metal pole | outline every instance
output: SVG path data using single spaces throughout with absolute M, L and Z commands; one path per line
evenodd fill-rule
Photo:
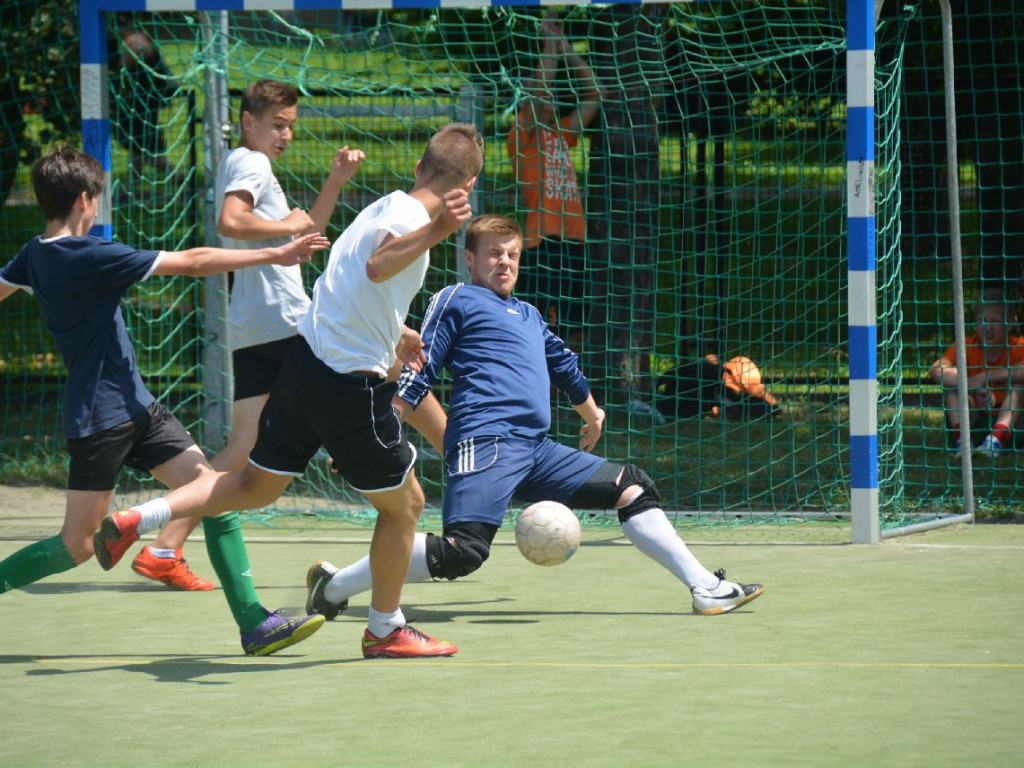
M 875 4 L 870 0 L 850 0 L 847 4 L 847 165 L 848 320 L 849 342 L 851 539 L 853 543 L 877 544 L 881 541 L 878 480 L 877 361 L 875 198 L 875 100 L 874 84 L 875 44 Z
M 954 306 L 954 320 L 960 425 L 962 480 L 964 495 L 964 512 L 974 521 L 973 481 L 968 397 L 963 284 L 962 253 L 960 225 L 959 189 L 953 51 L 951 13 L 948 0 L 939 0 L 942 16 L 943 69 L 944 81 L 949 210 Z
M 203 433 L 202 442 L 206 449 L 215 452 L 225 447 L 231 423 L 232 385 L 232 359 L 227 347 L 228 278 L 224 273 L 204 278 L 203 314 L 204 318 L 203 382 L 204 394 L 202 413 Z M 212 61 L 206 68 L 207 97 L 205 102 L 203 139 L 205 164 L 204 212 L 203 216 L 206 243 L 219 247 L 215 193 L 216 174 L 229 137 L 230 123 L 227 77 L 227 47 L 228 27 L 226 11 L 201 14 L 204 32 L 212 54 Z

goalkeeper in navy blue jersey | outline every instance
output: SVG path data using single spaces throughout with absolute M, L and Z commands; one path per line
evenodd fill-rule
M 487 215 L 472 220 L 465 238 L 465 257 L 472 282 L 448 286 L 432 297 L 421 330 L 426 362 L 421 371 L 404 370 L 393 404 L 406 418 L 427 396 L 443 367 L 448 369 L 453 384 L 443 442 L 448 473 L 441 535 L 417 533 L 407 582 L 458 578 L 474 572 L 485 562 L 510 502 L 558 501 L 576 509 L 616 509 L 625 535 L 639 550 L 663 566 L 690 589 L 694 613 L 724 614 L 760 596 L 763 586 L 726 581 L 724 571 L 709 573 L 682 541 L 660 507 L 660 494 L 650 477 L 636 465 L 615 463 L 591 454 L 601 435 L 605 415 L 593 398 L 575 353 L 550 331 L 537 309 L 513 296 L 524 236 L 517 222 L 503 216 Z M 347 607 L 349 598 L 372 587 L 368 557 L 342 569 L 320 560 L 309 569 L 307 610 L 332 619 Z M 578 449 L 549 440 L 552 383 L 566 395 L 583 420 Z M 436 444 L 440 435 L 424 435 Z

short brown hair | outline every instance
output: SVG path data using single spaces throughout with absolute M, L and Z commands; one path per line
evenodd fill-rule
M 105 179 L 103 168 L 96 158 L 66 145 L 62 145 L 38 159 L 32 167 L 31 176 L 34 193 L 47 221 L 56 220 L 66 220 L 70 215 L 76 200 L 84 191 L 92 199 L 103 190 Z
M 427 182 L 439 181 L 452 188 L 465 183 L 470 179 L 479 174 L 483 164 L 483 140 L 475 126 L 467 123 L 451 122 L 438 129 L 429 140 L 423 156 L 420 171 L 422 179 Z
M 242 95 L 239 114 L 239 120 L 243 112 L 248 112 L 256 118 L 260 118 L 274 108 L 284 108 L 296 105 L 298 101 L 298 91 L 295 87 L 282 82 L 268 79 L 262 79 L 252 84 L 246 88 Z
M 524 237 L 522 228 L 515 220 L 509 217 L 495 214 L 485 214 L 473 219 L 467 228 L 465 238 L 464 246 L 466 250 L 475 253 L 478 242 L 481 236 L 487 234 L 494 234 L 516 236 L 522 244 Z

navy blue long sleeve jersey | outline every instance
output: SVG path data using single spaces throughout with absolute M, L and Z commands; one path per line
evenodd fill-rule
M 416 407 L 434 384 L 442 368 L 448 368 L 453 383 L 444 442 L 446 452 L 466 438 L 483 436 L 539 438 L 547 433 L 551 420 L 550 387 L 552 383 L 566 394 L 573 406 L 586 402 L 590 392 L 588 382 L 580 370 L 578 356 L 548 329 L 536 307 L 512 297 L 504 299 L 485 287 L 460 283 L 446 287 L 431 298 L 421 328 L 427 361 L 421 374 L 406 369 L 400 377 L 398 395 Z

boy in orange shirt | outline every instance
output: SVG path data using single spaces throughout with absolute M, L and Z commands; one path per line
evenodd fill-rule
M 564 35 L 562 23 L 552 14 L 540 23 L 544 40 L 538 68 L 526 85 L 528 98 L 507 138 L 507 148 L 522 194 L 522 209 L 526 215 L 523 262 L 523 298 L 536 306 L 553 331 L 568 339 L 577 339 L 584 322 L 584 244 L 586 237 L 585 214 L 571 154 L 584 128 L 589 125 L 600 110 L 601 95 L 590 67 L 572 48 Z M 561 58 L 574 73 L 581 92 L 579 103 L 569 112 L 559 118 L 553 87 Z
M 966 339 L 967 382 L 969 391 L 970 424 L 973 432 L 979 428 L 989 432 L 979 444 L 972 449 L 976 453 L 996 457 L 1015 447 L 1022 437 L 1020 432 L 1014 433 L 1014 428 L 1024 406 L 1024 337 L 1010 334 L 1018 318 L 1002 290 L 989 288 L 981 293 L 976 304 L 976 333 Z M 945 409 L 954 451 L 960 452 L 960 404 L 957 386 L 956 347 L 951 345 L 929 370 L 929 379 L 943 387 Z M 978 421 L 981 413 L 987 417 L 983 422 Z

